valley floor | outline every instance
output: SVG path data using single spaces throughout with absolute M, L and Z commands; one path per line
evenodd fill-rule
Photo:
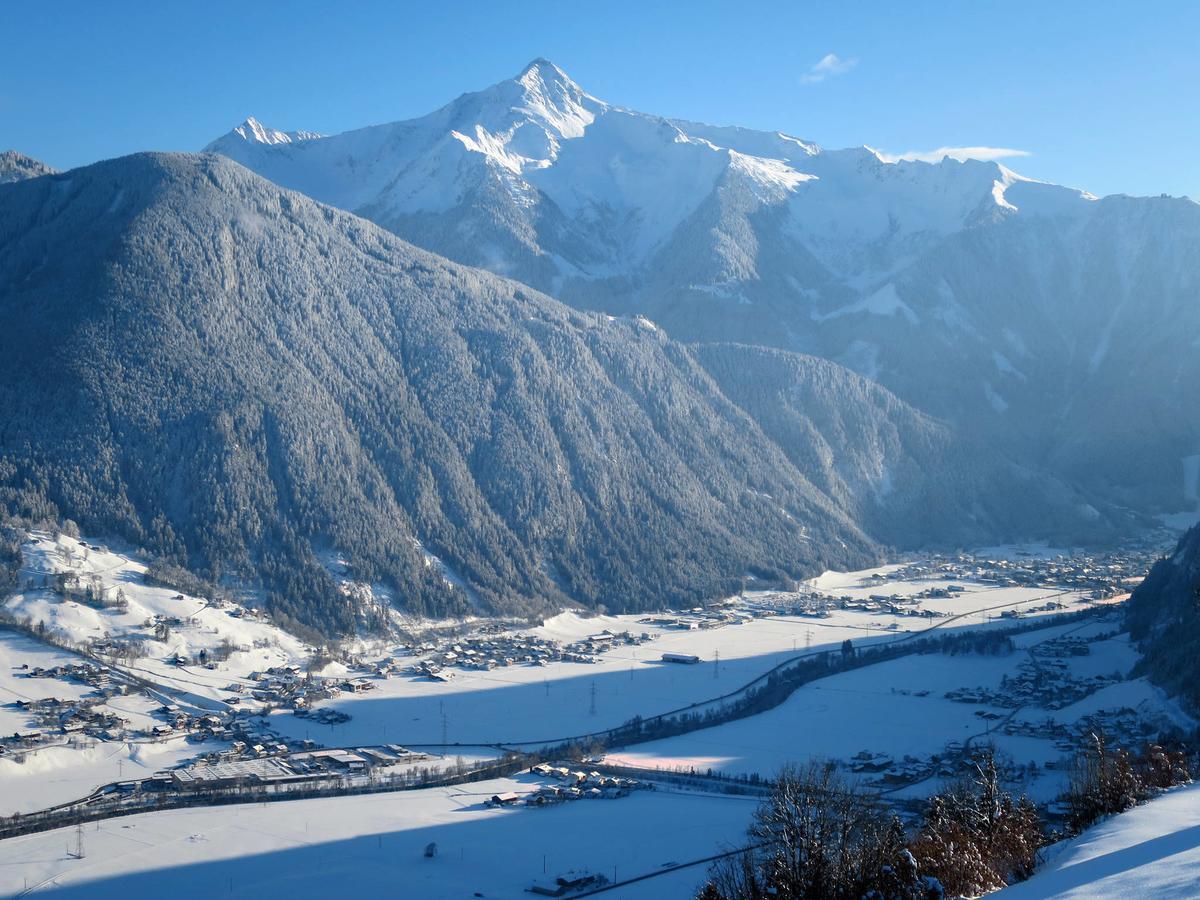
M 1050 802 L 1063 786 L 1064 762 L 1086 729 L 1102 727 L 1131 740 L 1172 726 L 1195 727 L 1175 704 L 1143 680 L 1128 678 L 1138 656 L 1119 629 L 1120 575 L 1099 593 L 1073 573 L 1089 571 L 1085 562 L 1049 563 L 1053 551 L 996 549 L 987 558 L 1013 554 L 1014 564 L 969 557 L 820 576 L 796 592 L 750 591 L 713 608 L 648 616 L 588 616 L 569 611 L 527 630 L 472 622 L 408 642 L 361 642 L 337 660 L 310 664 L 313 650 L 252 613 L 149 584 L 139 560 L 84 541 L 36 534 L 27 545 L 22 588 L 4 606 L 28 631 L 0 630 L 0 814 L 28 813 L 84 798 L 103 785 L 105 798 L 186 794 L 187 779 L 224 766 L 290 765 L 303 774 L 313 748 L 412 754 L 364 772 L 323 770 L 339 784 L 356 784 L 461 761 L 488 760 L 507 748 L 529 751 L 682 708 L 715 710 L 775 668 L 824 655 L 836 666 L 852 653 L 892 645 L 898 656 L 810 680 L 766 712 L 662 739 L 611 748 L 604 759 L 572 765 L 618 771 L 639 783 L 632 790 L 589 789 L 609 776 L 596 773 L 571 800 L 536 808 L 523 801 L 538 790 L 561 799 L 571 780 L 528 773 L 446 787 L 258 804 L 162 810 L 0 840 L 0 895 L 52 890 L 92 897 L 335 896 L 353 879 L 355 892 L 415 897 L 522 897 L 534 883 L 586 872 L 618 883 L 609 898 L 690 898 L 715 855 L 741 846 L 758 798 L 745 776 L 771 777 L 785 763 L 823 757 L 910 809 L 969 766 L 972 749 L 994 745 L 1010 786 Z M 943 637 L 955 653 L 908 650 L 919 637 Z M 485 800 L 513 791 L 512 808 L 488 808 Z M 108 725 L 70 726 L 80 716 L 107 717 Z M 112 655 L 123 644 L 139 648 L 131 658 Z M 955 640 L 993 642 L 985 651 Z
M 432 900 L 478 896 L 515 899 L 528 896 L 526 888 L 569 873 L 592 872 L 619 881 L 659 871 L 667 874 L 609 892 L 606 897 L 636 899 L 689 895 L 704 878 L 705 866 L 670 871 L 673 865 L 739 845 L 755 799 L 648 791 L 615 800 L 584 801 L 547 808 L 489 809 L 483 803 L 496 793 L 532 791 L 533 785 L 527 777 L 397 794 L 165 812 L 114 819 L 83 827 L 83 859 L 71 858 L 79 837 L 72 828 L 0 841 L 0 896 L 53 889 L 55 897 L 126 898 L 170 897 L 174 900 L 277 897 L 301 899 L 347 896 L 347 884 L 356 896 L 394 896 Z M 436 843 L 436 857 L 423 856 L 429 843 Z

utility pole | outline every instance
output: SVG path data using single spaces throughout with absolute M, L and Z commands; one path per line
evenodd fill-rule
M 714 679 L 719 678 L 719 649 L 714 651 Z
M 448 744 L 448 727 L 447 718 L 443 710 L 441 718 L 441 733 L 443 750 Z
M 68 850 L 68 855 L 73 858 L 81 861 L 85 856 L 83 845 L 83 828 L 82 823 L 78 823 L 76 830 L 75 849 L 72 851 Z
M 594 681 L 591 682 L 590 693 L 591 698 L 589 714 L 593 716 L 597 714 L 596 701 L 596 686 Z

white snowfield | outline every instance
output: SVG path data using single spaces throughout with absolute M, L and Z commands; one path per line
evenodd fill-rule
M 998 900 L 1048 900 L 1054 898 L 1085 900 L 1162 900 L 1200 897 L 1200 784 L 1178 787 L 1139 807 L 1098 824 L 1076 838 L 1056 847 L 1047 865 L 1031 879 L 997 894 Z
M 812 682 L 796 690 L 781 706 L 752 717 L 611 753 L 608 761 L 650 768 L 712 770 L 738 775 L 757 773 L 768 776 L 787 762 L 816 758 L 845 759 L 864 749 L 899 756 L 937 753 L 949 742 L 985 733 L 985 724 L 974 713 L 980 706 L 949 701 L 941 697 L 946 685 L 973 684 L 995 686 L 1015 665 L 1012 659 L 966 656 L 920 655 L 901 658 Z M 928 696 L 913 696 L 918 691 L 928 692 Z
M 54 897 L 119 898 L 286 898 L 393 897 L 417 900 L 479 896 L 518 900 L 532 884 L 583 870 L 621 881 L 743 845 L 744 830 L 756 802 L 751 799 L 642 790 L 616 800 L 582 800 L 549 808 L 488 809 L 482 804 L 496 793 L 533 791 L 538 783 L 524 776 L 446 788 L 345 798 L 170 811 L 113 819 L 85 826 L 82 835 L 84 859 L 73 859 L 64 851 L 76 849 L 77 834 L 73 828 L 0 841 L 0 896 L 14 896 L 53 890 Z M 678 870 L 605 895 L 614 898 L 689 897 L 706 875 L 705 865 Z M 438 846 L 434 859 L 423 856 L 430 842 Z

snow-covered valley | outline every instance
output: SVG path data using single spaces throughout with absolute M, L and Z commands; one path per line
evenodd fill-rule
M 14 629 L 0 629 L 0 721 L 2 814 L 29 814 L 89 797 L 137 811 L 138 797 L 180 798 L 199 784 L 261 786 L 266 773 L 279 780 L 272 803 L 150 812 L 0 841 L 6 890 L 75 890 L 91 895 L 250 895 L 286 881 L 295 897 L 322 896 L 352 867 L 361 887 L 399 878 L 421 897 L 451 897 L 485 887 L 484 896 L 515 897 L 544 877 L 584 872 L 620 882 L 617 897 L 688 897 L 705 876 L 708 858 L 738 846 L 762 791 L 744 778 L 767 779 L 787 763 L 827 758 L 904 810 L 957 778 L 979 748 L 993 747 L 1009 784 L 1046 804 L 1063 789 L 1067 762 L 1080 735 L 1097 726 L 1127 738 L 1196 726 L 1176 704 L 1131 671 L 1138 656 L 1118 627 L 1118 611 L 1138 556 L 1081 561 L 1047 548 L 996 548 L 973 556 L 915 559 L 863 572 L 827 573 L 791 592 L 750 590 L 707 608 L 646 616 L 599 616 L 567 611 L 526 629 L 487 621 L 429 623 L 426 631 L 398 639 L 358 638 L 333 655 L 306 645 L 238 603 L 206 600 L 147 582 L 145 563 L 89 540 L 38 533 L 24 545 L 21 589 L 4 603 Z M 527 771 L 449 786 L 420 788 L 422 772 L 488 771 L 508 750 L 533 753 L 576 737 L 607 743 L 573 804 L 556 776 Z M 720 721 L 766 675 L 824 658 L 844 667 L 847 640 L 862 663 L 800 684 L 781 704 L 757 714 Z M 681 712 L 717 715 L 716 723 L 655 740 L 651 728 L 671 726 Z M 364 795 L 288 800 L 294 790 L 366 790 Z M 645 722 L 643 737 L 625 745 L 618 730 L 636 716 Z M 599 830 L 623 835 L 599 848 L 583 836 Z M 490 809 L 482 801 L 512 793 L 514 809 Z M 49 848 L 82 840 L 82 860 Z M 947 642 L 910 653 L 905 645 L 931 638 Z M 81 684 L 78 665 L 109 673 Z M 556 809 L 529 807 L 525 799 L 545 795 Z M 992 639 L 982 653 L 960 642 Z M 898 654 L 873 663 L 870 652 Z

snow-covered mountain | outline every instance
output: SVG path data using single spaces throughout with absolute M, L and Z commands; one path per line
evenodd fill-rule
M 0 152 L 0 185 L 56 172 L 56 170 L 38 160 L 12 150 Z
M 228 155 L 235 152 L 238 145 L 242 142 L 270 146 L 298 143 L 304 141 L 324 137 L 320 133 L 308 131 L 298 131 L 286 132 L 265 127 L 251 116 L 225 136 L 209 146 L 208 150 Z
M 959 544 L 1027 537 L 1100 541 L 1123 527 L 1123 515 L 968 440 L 842 366 L 782 351 L 724 345 L 685 347 L 643 319 L 578 312 L 521 284 L 423 252 L 371 223 L 283 189 L 218 155 L 141 154 L 0 187 L 0 514 L 74 519 L 91 534 L 117 536 L 213 579 L 226 574 L 262 583 L 277 618 L 330 632 L 350 630 L 361 611 L 341 594 L 322 560 L 338 553 L 361 585 L 385 585 L 412 613 L 446 615 L 477 608 L 514 614 L 573 603 L 632 609 L 688 605 L 733 591 L 747 572 L 768 581 L 876 563 L 886 545 Z
M 365 216 L 422 247 L 521 280 L 578 307 L 647 315 L 683 341 L 731 340 L 798 350 L 839 361 L 885 384 L 918 407 L 1002 442 L 1032 463 L 1045 464 L 1139 508 L 1171 510 L 1198 502 L 1186 461 L 1200 452 L 1200 414 L 1178 414 L 1200 370 L 1195 334 L 1200 334 L 1200 205 L 1186 199 L 1107 197 L 1024 178 L 995 161 L 896 161 L 866 147 L 831 151 L 790 135 L 673 120 L 613 106 L 587 93 L 554 64 L 539 58 L 514 78 L 461 97 L 426 117 L 319 138 L 270 131 L 252 120 L 208 146 L 280 184 Z

